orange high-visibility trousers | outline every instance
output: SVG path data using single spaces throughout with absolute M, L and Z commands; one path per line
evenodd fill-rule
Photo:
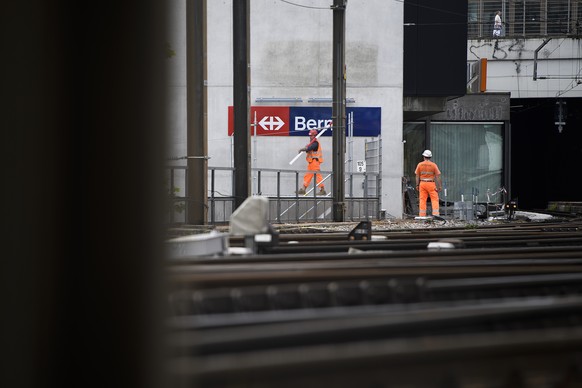
M 419 190 L 419 216 L 423 217 L 426 216 L 427 210 L 427 200 L 430 196 L 432 211 L 432 215 L 440 216 L 439 209 L 439 200 L 438 193 L 436 190 L 436 183 L 432 182 L 420 181 Z
M 311 160 L 313 161 L 309 162 L 307 168 L 309 172 L 304 175 L 303 184 L 303 186 L 307 188 L 311 182 L 315 171 L 320 171 L 320 162 L 317 160 Z M 323 179 L 321 174 L 317 173 L 316 176 L 316 182 L 319 188 L 324 188 L 324 184 L 321 183 Z

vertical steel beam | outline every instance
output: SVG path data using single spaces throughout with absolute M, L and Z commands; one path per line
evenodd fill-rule
M 249 0 L 233 0 L 233 57 L 234 107 L 234 208 L 238 208 L 250 195 L 251 179 L 250 130 L 250 66 L 249 62 L 250 44 L 249 23 L 250 19 Z
M 187 190 L 188 194 L 187 209 L 187 223 L 192 224 L 206 224 L 208 219 L 207 210 L 208 206 L 207 195 L 208 184 L 207 179 L 208 164 L 207 157 L 208 152 L 207 143 L 207 90 L 206 81 L 207 73 L 206 50 L 206 0 L 187 0 L 186 4 L 187 34 L 187 151 L 188 158 L 187 163 L 188 169 Z
M 538 56 L 539 51 L 553 38 L 550 37 L 545 39 L 544 39 L 541 45 L 534 51 L 533 74 L 533 80 L 535 81 L 538 79 L 546 79 L 546 77 L 539 77 L 537 76 Z
M 504 147 L 503 161 L 502 165 L 504 166 L 504 180 L 503 185 L 506 190 L 507 198 L 503 197 L 504 202 L 508 199 L 513 198 L 513 192 L 511 183 L 512 181 L 512 161 L 511 157 L 512 141 L 511 122 L 507 119 L 504 123 Z
M 488 62 L 487 58 L 481 58 L 480 61 L 480 69 L 479 67 L 480 74 L 480 78 L 479 76 L 480 81 L 479 88 L 479 92 L 483 93 L 487 91 L 487 68 Z
M 332 112 L 333 134 L 333 221 L 340 222 L 344 222 L 345 212 L 345 195 L 344 172 L 345 168 L 344 164 L 346 144 L 345 145 L 346 136 L 345 131 L 346 115 L 345 111 L 346 95 L 345 41 L 345 11 L 348 0 L 334 0 L 333 11 L 333 92 Z

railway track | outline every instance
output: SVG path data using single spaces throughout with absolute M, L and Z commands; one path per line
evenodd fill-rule
M 232 257 L 212 257 L 173 261 L 167 265 L 169 316 L 168 322 L 170 359 L 168 367 L 173 386 L 225 387 L 360 387 L 451 387 L 455 388 L 490 387 L 560 388 L 582 386 L 582 237 L 579 221 L 471 229 L 374 231 L 382 239 L 350 240 L 350 233 L 291 234 L 279 233 L 276 243 L 261 249 L 261 253 Z M 448 242 L 450 248 L 431 249 L 430 244 Z
M 568 232 L 574 232 L 582 230 L 582 217 L 570 220 L 539 222 L 513 222 L 507 221 L 485 224 L 477 222 L 450 226 L 446 223 L 438 221 L 414 222 L 392 223 L 379 223 L 373 224 L 373 235 L 378 236 L 383 236 L 387 238 L 404 238 L 414 239 L 421 236 L 456 237 L 465 235 L 494 236 L 523 233 Z M 296 241 L 300 242 L 319 241 L 348 241 L 349 231 L 359 223 L 349 223 L 344 226 L 348 230 L 343 232 L 337 231 L 338 227 L 332 224 L 314 224 L 280 225 L 275 228 L 279 233 L 280 242 Z M 244 245 L 244 239 L 239 236 L 231 236 L 230 241 L 232 246 L 240 246 Z M 415 225 L 414 228 L 405 227 L 408 225 Z

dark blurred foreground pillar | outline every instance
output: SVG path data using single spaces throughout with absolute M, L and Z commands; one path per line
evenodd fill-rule
M 206 47 L 206 0 L 188 0 L 186 4 L 187 52 L 187 132 L 188 196 L 190 200 L 187 205 L 188 224 L 203 225 L 207 223 L 208 185 L 208 158 L 207 111 L 207 93 L 206 80 L 207 76 Z
M 161 276 L 163 181 L 161 172 L 164 137 L 164 63 L 166 55 L 164 2 L 150 0 L 108 1 L 82 6 L 77 1 L 34 1 L 10 2 L 3 6 L 1 25 L 4 53 L 1 67 L 2 81 L 2 207 L 1 218 L 4 227 L 0 244 L 2 261 L 0 297 L 2 302 L 0 387 L 162 387 L 164 380 L 160 353 L 163 285 Z
M 250 117 L 250 25 L 250 11 L 249 0 L 233 0 L 233 81 L 234 89 L 233 93 L 234 107 L 234 181 L 234 207 L 238 208 L 251 194 L 251 176 Z
M 334 0 L 333 11 L 333 90 L 333 104 L 332 109 L 333 133 L 333 221 L 340 222 L 344 222 L 345 212 L 345 185 L 344 180 L 345 164 L 346 112 L 345 114 L 346 87 L 345 44 L 345 13 L 347 0 Z

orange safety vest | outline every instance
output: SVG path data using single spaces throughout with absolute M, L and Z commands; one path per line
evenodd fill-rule
M 306 159 L 309 164 L 313 159 L 318 159 L 319 163 L 323 163 L 323 156 L 321 144 L 318 142 L 318 149 L 315 151 L 308 151 L 306 154 Z
M 434 181 L 436 175 L 440 175 L 440 171 L 435 163 L 431 161 L 424 161 L 419 163 L 415 172 L 415 173 L 419 175 L 421 181 L 424 179 L 429 179 Z

